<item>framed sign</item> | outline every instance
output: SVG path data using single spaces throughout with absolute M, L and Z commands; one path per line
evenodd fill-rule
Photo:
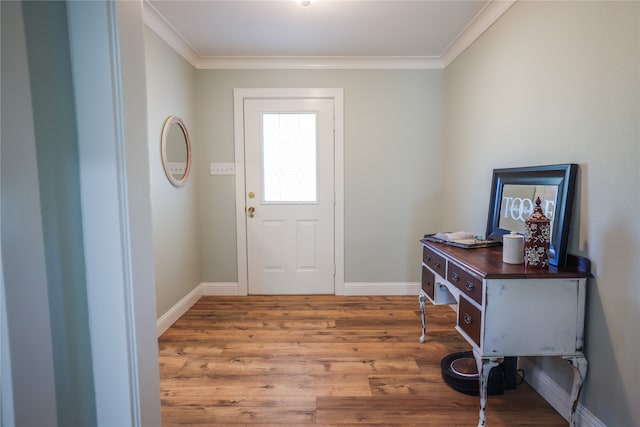
M 549 256 L 549 264 L 558 267 L 564 266 L 566 254 L 578 164 L 560 164 L 553 165 L 500 169 L 494 169 L 486 234 L 487 238 L 502 241 L 502 236 L 513 231 L 524 234 L 525 221 L 532 214 L 537 196 L 542 200 L 541 206 L 544 213 L 551 221 L 551 230 Z

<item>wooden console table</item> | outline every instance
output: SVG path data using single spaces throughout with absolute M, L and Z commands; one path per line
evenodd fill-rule
M 464 249 L 422 239 L 423 254 L 422 267 L 422 287 L 419 298 L 422 315 L 422 335 L 419 341 L 424 343 L 426 339 L 426 328 L 425 305 L 427 300 L 434 304 L 457 304 L 456 330 L 472 345 L 480 380 L 480 398 L 479 427 L 486 424 L 487 385 L 490 370 L 508 356 L 560 356 L 571 364 L 574 373 L 570 425 L 576 426 L 575 412 L 588 365 L 583 353 L 586 284 L 590 274 L 590 262 L 585 258 L 569 256 L 566 267 L 560 269 L 553 267 L 543 270 L 527 269 L 523 266 L 502 263 L 502 247 Z

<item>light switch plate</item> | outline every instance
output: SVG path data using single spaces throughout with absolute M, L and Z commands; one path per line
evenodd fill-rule
M 210 175 L 235 175 L 235 163 L 210 163 Z

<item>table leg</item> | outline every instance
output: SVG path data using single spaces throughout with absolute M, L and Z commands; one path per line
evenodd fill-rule
M 572 404 L 570 416 L 570 426 L 575 427 L 577 426 L 577 420 L 575 415 L 581 391 L 582 387 L 587 371 L 587 362 L 585 356 L 564 356 L 563 359 L 570 363 L 573 369 L 573 383 L 571 395 L 571 400 Z
M 419 295 L 419 303 L 421 312 L 422 328 L 422 334 L 418 341 L 421 343 L 425 343 L 426 339 L 426 308 L 425 308 L 427 300 L 427 296 L 421 291 Z
M 503 359 L 501 358 L 483 358 L 474 351 L 474 356 L 476 360 L 480 383 L 479 385 L 480 403 L 479 418 L 478 427 L 482 427 L 486 426 L 486 409 L 488 393 L 487 388 L 488 384 L 489 374 L 492 368 L 499 365 Z

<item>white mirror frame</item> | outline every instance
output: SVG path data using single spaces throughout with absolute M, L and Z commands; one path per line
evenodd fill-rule
M 161 152 L 162 164 L 165 174 L 172 185 L 178 187 L 184 186 L 189 175 L 192 161 L 190 138 L 185 124 L 179 117 L 172 115 L 167 118 L 164 123 L 161 138 Z M 177 125 L 181 130 L 185 140 L 187 154 L 186 167 L 185 165 L 184 175 L 178 180 L 172 173 L 169 160 L 167 156 L 167 148 L 168 138 L 170 130 L 173 125 Z

